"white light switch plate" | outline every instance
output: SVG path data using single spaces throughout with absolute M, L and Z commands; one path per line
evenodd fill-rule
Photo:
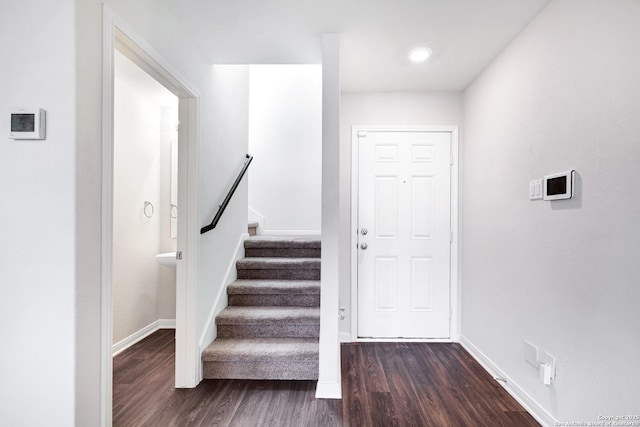
M 524 342 L 524 355 L 525 361 L 534 367 L 538 369 L 538 347 L 531 343 L 526 340 Z
M 542 180 L 538 179 L 539 180 L 534 180 L 530 181 L 529 194 L 529 199 L 532 200 L 538 200 L 543 198 L 542 191 Z

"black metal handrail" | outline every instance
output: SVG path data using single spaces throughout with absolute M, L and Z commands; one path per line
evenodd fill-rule
M 201 228 L 201 235 L 215 228 L 228 204 L 231 199 L 250 164 L 254 157 L 247 154 L 245 162 L 242 169 L 239 174 L 221 205 L 219 205 L 219 208 L 211 223 L 205 227 Z

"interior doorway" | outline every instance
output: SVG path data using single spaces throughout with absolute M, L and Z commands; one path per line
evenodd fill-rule
M 112 291 L 114 356 L 159 329 L 175 328 L 175 313 L 177 230 L 177 190 L 178 98 L 116 49 L 114 77 L 113 242 L 113 284 Z
M 172 66 L 105 5 L 104 12 L 103 43 L 103 108 L 102 151 L 102 211 L 101 310 L 101 424 L 111 425 L 112 414 L 113 372 L 112 358 L 113 346 L 114 214 L 114 58 L 117 51 L 132 62 L 178 98 L 178 117 L 179 123 L 177 141 L 178 174 L 177 179 L 177 198 L 176 251 L 180 260 L 176 261 L 175 324 L 176 332 L 175 387 L 195 387 L 199 379 L 199 357 L 195 336 L 195 240 L 199 228 L 196 222 L 196 210 L 197 108 L 197 97 Z M 151 208 L 144 204 L 143 214 L 151 213 Z

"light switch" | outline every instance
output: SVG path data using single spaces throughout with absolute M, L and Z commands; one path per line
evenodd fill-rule
M 543 198 L 542 193 L 542 180 L 538 179 L 539 180 L 534 180 L 530 181 L 529 194 L 529 199 L 532 200 L 538 200 Z

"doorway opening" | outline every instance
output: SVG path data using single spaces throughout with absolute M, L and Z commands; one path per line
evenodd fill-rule
M 114 243 L 117 208 L 114 196 L 116 179 L 115 132 L 115 63 L 117 57 L 125 58 L 177 98 L 177 115 L 179 124 L 176 138 L 177 158 L 176 203 L 163 209 L 144 195 L 139 207 L 140 221 L 150 221 L 164 210 L 169 214 L 169 225 L 175 215 L 175 249 L 178 255 L 175 267 L 175 326 L 176 330 L 175 387 L 195 387 L 199 379 L 199 357 L 195 337 L 195 241 L 199 228 L 196 222 L 196 203 L 197 115 L 198 97 L 188 86 L 168 61 L 163 58 L 105 5 L 104 12 L 103 43 L 103 78 L 102 189 L 101 330 L 101 425 L 111 425 L 112 415 L 114 328 L 113 318 L 114 298 Z
M 177 230 L 178 98 L 116 49 L 114 75 L 113 244 L 113 334 L 114 356 L 158 329 L 175 328 L 175 313 Z

